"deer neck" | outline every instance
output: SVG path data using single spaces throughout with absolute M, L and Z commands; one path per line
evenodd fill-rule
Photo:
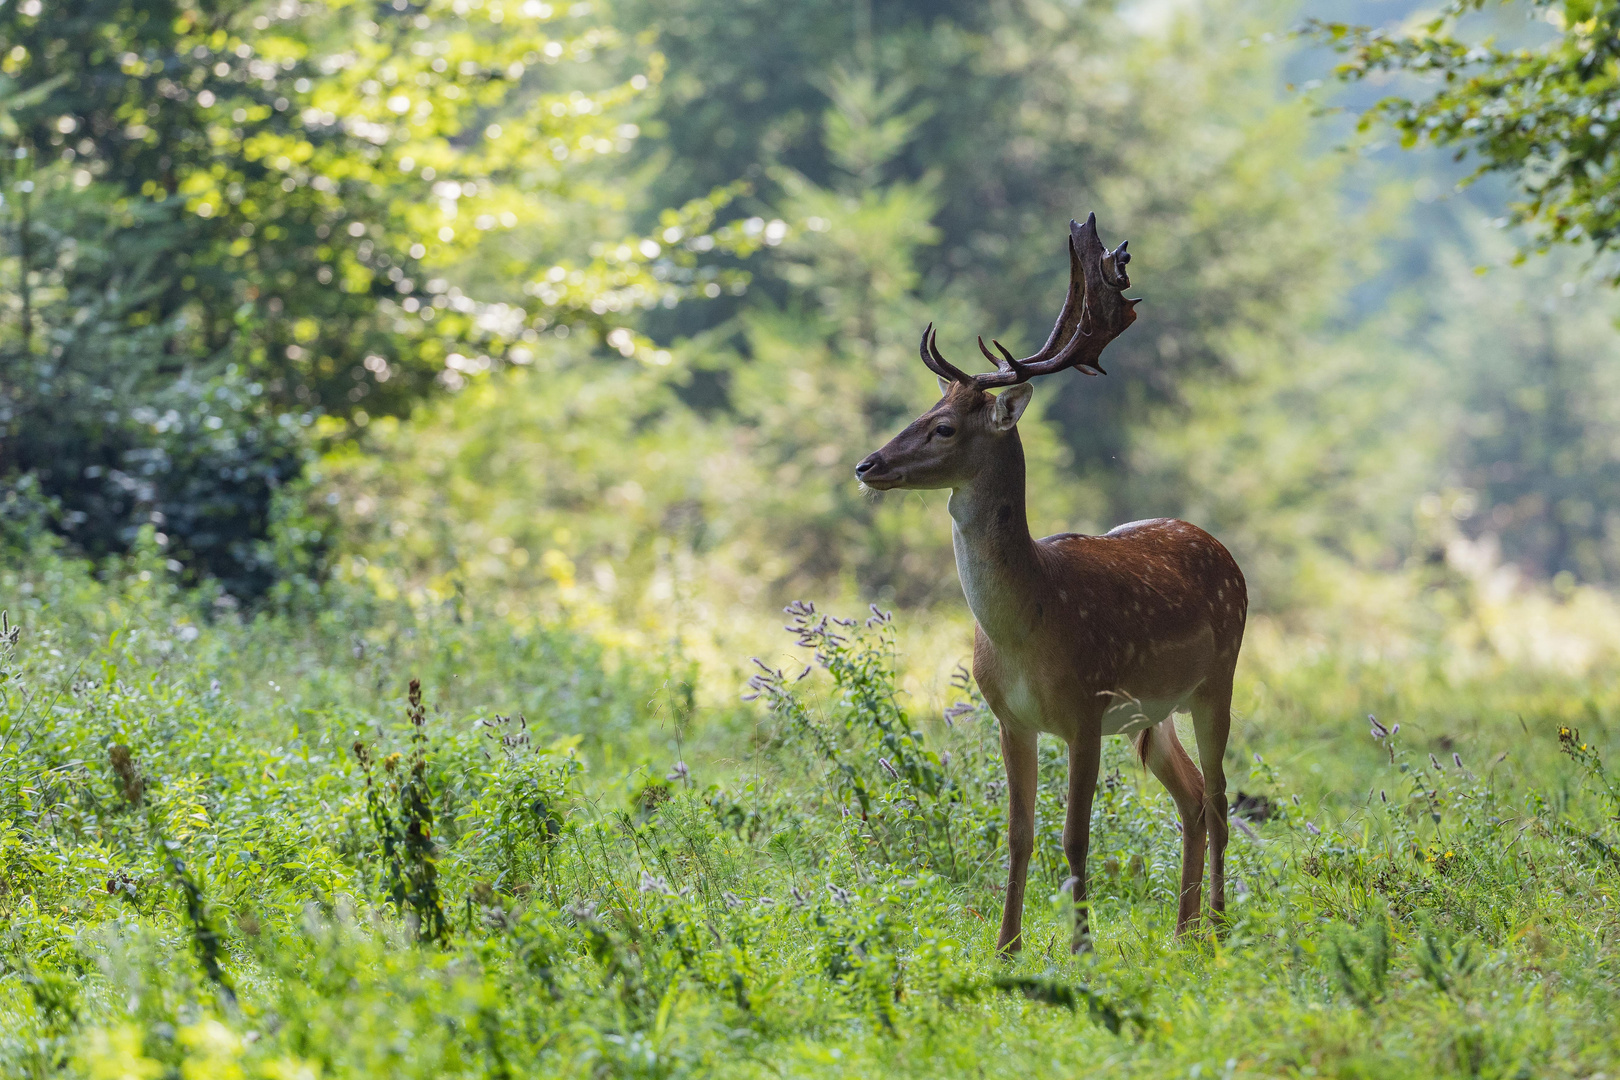
M 993 453 L 971 480 L 951 490 L 948 506 L 952 521 L 953 544 L 960 579 L 969 607 L 982 630 L 994 645 L 1018 645 L 1034 628 L 1029 613 L 1039 591 L 1039 573 L 1034 542 L 1027 524 L 1025 493 L 1025 460 L 1016 429 L 997 441 Z

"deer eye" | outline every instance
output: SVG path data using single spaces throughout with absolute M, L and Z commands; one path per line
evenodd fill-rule
M 941 437 L 949 438 L 955 434 L 955 428 L 949 424 L 940 424 L 935 429 L 935 434 Z

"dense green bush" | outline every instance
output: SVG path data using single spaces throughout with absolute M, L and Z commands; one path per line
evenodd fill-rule
M 300 477 L 312 453 L 304 428 L 311 415 L 267 414 L 259 398 L 263 388 L 232 370 L 205 382 L 183 377 L 132 405 L 110 401 L 91 432 L 82 423 L 88 405 L 70 395 L 47 406 L 38 400 L 19 402 L 11 432 L 13 478 L 26 475 L 47 522 L 80 551 L 96 558 L 129 551 L 143 527 L 151 528 L 160 545 L 191 582 L 212 578 L 230 595 L 245 600 L 259 599 L 288 567 L 278 566 L 270 538 L 278 493 Z M 297 545 L 305 558 L 319 558 L 322 538 L 317 531 Z

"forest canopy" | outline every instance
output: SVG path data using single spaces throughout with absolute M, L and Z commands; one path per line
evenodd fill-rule
M 1459 537 L 1533 578 L 1607 583 L 1620 573 L 1620 470 L 1616 470 L 1606 299 L 1558 257 L 1474 280 L 1513 249 L 1480 222 L 1502 215 L 1491 189 L 1434 200 L 1463 177 L 1441 161 L 1340 154 L 1314 111 L 1333 97 L 1289 90 L 1283 80 L 1330 64 L 1265 31 L 1271 16 L 1234 0 L 1160 11 L 1100 5 L 721 2 L 326 4 L 95 0 L 58 19 L 29 1 L 0 8 L 0 139 L 5 140 L 1 448 L 9 519 L 38 521 L 95 558 L 128 551 L 146 526 L 185 575 L 247 603 L 358 565 L 387 564 L 400 587 L 442 592 L 474 578 L 553 593 L 565 579 L 620 604 L 646 587 L 667 544 L 728 595 L 781 598 L 836 581 L 916 604 L 952 595 L 936 568 L 945 544 L 919 501 L 862 499 L 847 469 L 929 395 L 915 341 L 933 321 L 947 355 L 967 363 L 979 334 L 1034 347 L 1062 299 L 1064 223 L 1091 210 L 1136 252 L 1145 315 L 1105 379 L 1049 378 L 1031 421 L 1036 529 L 1098 528 L 1148 514 L 1182 514 L 1217 525 L 1258 572 L 1260 602 L 1288 606 L 1310 597 L 1301 561 L 1383 572 L 1421 564 Z M 1352 51 L 1346 75 L 1486 63 L 1447 36 L 1461 7 L 1406 44 L 1345 21 L 1318 30 Z M 1459 142 L 1480 130 L 1456 97 L 1454 127 L 1430 122 L 1454 95 L 1507 93 L 1453 78 L 1438 98 L 1389 98 L 1375 108 L 1414 138 Z M 1576 68 L 1601 112 L 1601 9 L 1538 52 L 1536 86 Z M 1600 131 L 1563 175 L 1606 176 Z M 1568 197 L 1601 213 L 1597 190 L 1564 186 L 1536 202 Z

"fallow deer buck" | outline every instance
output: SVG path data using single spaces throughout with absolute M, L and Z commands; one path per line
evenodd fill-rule
M 1103 736 L 1133 734 L 1143 762 L 1168 789 L 1180 811 L 1183 861 L 1176 933 L 1183 934 L 1198 922 L 1207 831 L 1212 921 L 1224 916 L 1224 857 L 1228 834 L 1223 756 L 1228 739 L 1233 675 L 1246 622 L 1247 600 L 1244 576 L 1226 549 L 1206 532 L 1181 520 L 1155 519 L 1124 524 L 1101 536 L 1066 533 L 1033 540 L 1025 518 L 1025 460 L 1015 425 L 1032 396 L 1031 378 L 1070 368 L 1101 375 L 1100 354 L 1135 319 L 1135 300 L 1125 298 L 1127 244 L 1107 252 L 1091 215 L 1085 224 L 1070 223 L 1071 283 L 1063 310 L 1043 349 L 1018 360 L 996 341 L 999 359 L 978 343 L 997 370 L 971 377 L 943 359 L 931 324 L 923 333 L 922 360 L 938 377 L 942 399 L 856 468 L 857 479 L 870 489 L 947 489 L 959 579 L 976 622 L 973 674 L 997 719 L 1008 784 L 1010 866 L 997 948 L 1006 954 L 1019 950 L 1027 869 L 1033 851 L 1038 733 L 1057 735 L 1069 748 L 1070 772 L 1064 842 L 1078 912 L 1073 949 L 1088 948 L 1086 869 L 1089 827 Z M 1171 714 L 1190 706 L 1202 775 L 1179 742 Z

